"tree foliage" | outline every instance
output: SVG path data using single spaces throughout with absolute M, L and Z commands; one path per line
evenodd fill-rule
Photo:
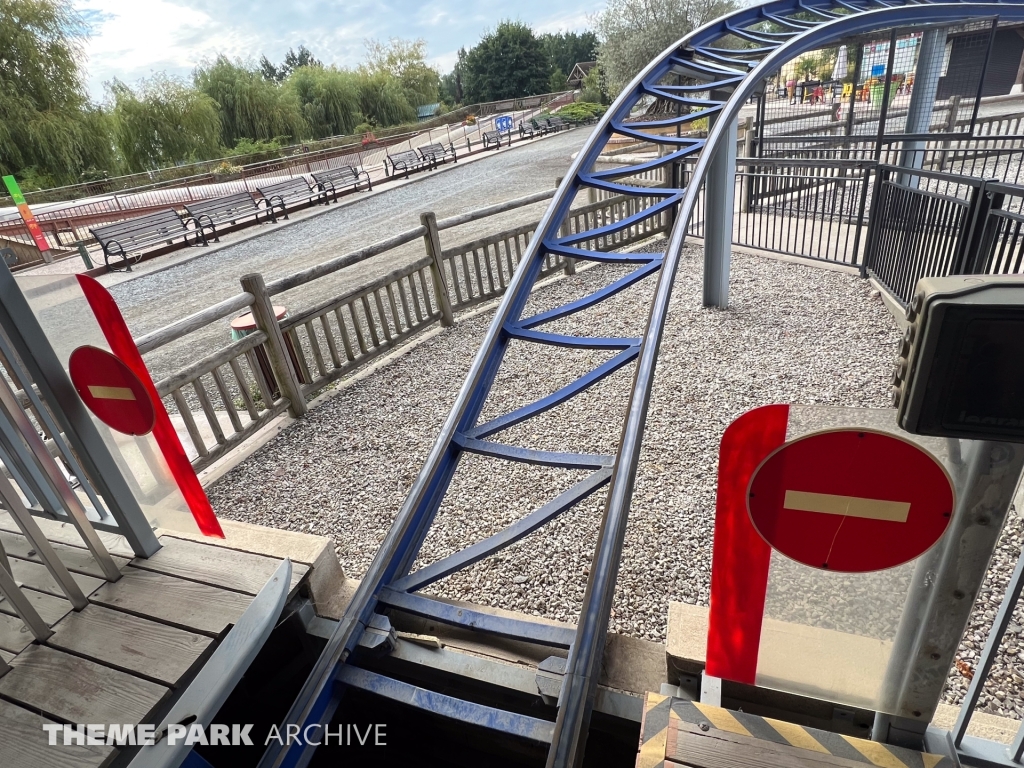
M 601 41 L 597 60 L 604 75 L 608 91 L 614 95 L 623 89 L 650 61 L 683 36 L 704 24 L 738 7 L 734 0 L 608 0 L 607 8 L 596 17 L 596 31 Z
M 301 105 L 293 89 L 281 87 L 273 82 L 265 80 L 257 68 L 238 61 L 233 62 L 221 54 L 215 60 L 202 63 L 194 72 L 194 80 L 197 88 L 216 102 L 219 108 L 222 141 L 227 146 L 234 146 L 240 138 L 267 139 L 278 137 L 289 137 L 295 140 L 303 138 L 307 132 Z
M 304 66 L 294 70 L 289 77 L 285 87 L 293 93 L 301 107 L 301 113 L 305 123 L 307 135 L 313 138 L 320 138 L 351 133 L 362 120 L 359 104 L 358 84 L 353 73 L 332 67 Z
M 31 176 L 41 183 L 67 183 L 77 181 L 85 170 L 110 167 L 113 157 L 105 115 L 88 104 L 79 68 L 81 25 L 69 3 L 56 0 L 4 0 L 0 5 L 0 172 Z
M 548 59 L 543 46 L 529 26 L 517 21 L 506 20 L 499 23 L 494 31 L 485 35 L 465 56 L 463 85 L 467 102 L 481 102 L 527 96 L 546 92 L 550 75 Z
M 576 63 L 596 60 L 598 45 L 597 35 L 591 31 L 585 31 L 581 33 L 572 32 L 548 33 L 538 36 L 546 54 L 552 71 L 559 69 L 568 76 L 571 72 Z M 565 88 L 564 78 L 563 83 L 555 91 Z
M 279 83 L 283 82 L 291 73 L 300 68 L 307 67 L 320 67 L 324 66 L 304 45 L 300 45 L 297 52 L 290 48 L 286 54 L 283 63 L 275 66 L 265 55 L 261 57 L 259 68 L 264 79 Z
M 363 70 L 373 76 L 383 74 L 397 80 L 401 85 L 402 92 L 411 107 L 437 103 L 439 98 L 440 74 L 426 63 L 426 42 L 421 39 L 411 41 L 392 37 L 386 44 L 373 39 L 366 42 L 367 60 Z
M 179 80 L 160 75 L 140 82 L 134 89 L 116 79 L 107 85 L 114 105 L 111 112 L 114 140 L 126 171 L 139 172 L 183 162 L 217 157 L 220 147 L 220 119 L 216 102 L 207 95 Z

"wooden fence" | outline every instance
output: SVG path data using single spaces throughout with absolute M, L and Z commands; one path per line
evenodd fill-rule
M 351 372 L 437 324 L 453 326 L 454 313 L 502 295 L 526 253 L 538 221 L 442 250 L 439 232 L 550 198 L 554 189 L 439 221 L 432 212 L 420 215 L 421 225 L 372 245 L 266 284 L 259 274 L 243 276 L 240 294 L 135 340 L 144 355 L 214 323 L 250 310 L 257 330 L 194 362 L 157 383 L 157 389 L 172 416 L 181 420 L 193 446 L 195 470 L 200 471 L 252 437 L 285 410 L 298 417 L 307 413 L 308 400 Z M 277 321 L 270 298 L 416 240 L 422 239 L 426 255 L 386 275 Z M 651 205 L 657 198 L 626 199 L 620 196 L 596 200 L 571 210 L 561 228 L 565 234 L 623 220 Z M 665 215 L 656 214 L 620 232 L 581 245 L 594 250 L 608 250 L 650 237 L 668 228 Z M 540 274 L 575 273 L 574 261 L 548 254 Z

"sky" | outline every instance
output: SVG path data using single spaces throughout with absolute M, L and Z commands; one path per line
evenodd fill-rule
M 287 50 L 304 44 L 321 62 L 354 67 L 364 59 L 366 39 L 425 39 L 429 62 L 443 73 L 451 70 L 460 47 L 472 48 L 486 30 L 494 28 L 500 20 L 511 17 L 531 25 L 536 33 L 586 30 L 595 3 L 578 0 L 519 0 L 514 3 L 468 3 L 451 0 L 344 0 L 276 0 L 76 0 L 75 5 L 91 33 L 84 46 L 87 82 L 91 98 L 100 102 L 104 95 L 103 83 L 115 77 L 130 84 L 159 71 L 187 78 L 197 64 L 222 52 L 232 58 L 259 60 L 264 53 L 272 62 L 281 63 Z

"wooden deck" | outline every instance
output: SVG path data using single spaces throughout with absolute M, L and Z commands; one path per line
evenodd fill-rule
M 76 613 L 11 518 L 0 512 L 0 542 L 10 558 L 14 577 L 54 633 L 43 643 L 36 642 L 6 600 L 0 599 L 0 656 L 12 666 L 0 679 L 0 765 L 4 768 L 90 768 L 109 764 L 116 755 L 115 747 L 48 745 L 43 725 L 51 722 L 71 724 L 135 724 L 153 722 L 215 649 L 218 641 L 238 618 L 281 563 L 278 559 L 164 535 L 160 539 L 163 548 L 149 559 L 134 558 L 124 539 L 103 533 L 103 540 L 123 575 L 117 582 L 108 582 L 72 527 L 43 520 L 38 521 L 62 560 L 89 599 L 89 605 Z M 309 566 L 294 563 L 290 595 L 294 595 L 308 576 Z

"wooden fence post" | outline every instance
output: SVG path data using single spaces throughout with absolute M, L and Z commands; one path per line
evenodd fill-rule
M 296 373 L 292 367 L 283 336 L 261 273 L 247 274 L 241 278 L 242 290 L 252 294 L 254 299 L 251 309 L 256 326 L 268 336 L 265 346 L 273 371 L 283 396 L 289 400 L 289 413 L 295 417 L 303 417 L 308 409 Z
M 425 249 L 431 260 L 430 270 L 434 286 L 434 291 L 441 313 L 441 325 L 448 328 L 455 324 L 451 302 L 441 263 L 441 248 L 435 212 L 427 212 L 420 215 L 420 222 L 427 230 L 424 236 Z M 457 276 L 453 274 L 453 278 L 457 280 Z

